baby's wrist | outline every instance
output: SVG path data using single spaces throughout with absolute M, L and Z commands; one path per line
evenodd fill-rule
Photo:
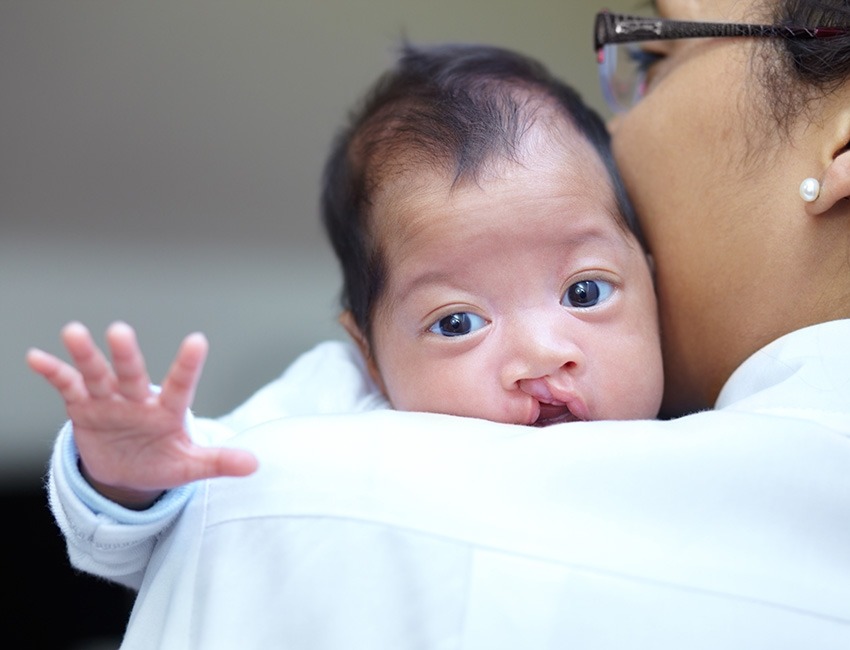
M 110 501 L 128 509 L 135 510 L 144 510 L 152 506 L 165 492 L 161 490 L 152 491 L 140 490 L 135 490 L 108 485 L 94 479 L 87 471 L 83 463 L 80 461 L 79 466 L 80 473 L 89 485 L 99 494 Z

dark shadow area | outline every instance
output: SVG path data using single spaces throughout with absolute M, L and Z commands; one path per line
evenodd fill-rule
M 75 571 L 68 561 L 64 541 L 49 510 L 41 476 L 20 485 L 0 487 L 0 508 L 7 514 L 2 556 L 5 562 L 4 582 L 10 590 L 4 606 L 5 647 L 62 650 L 116 650 L 133 603 L 134 593 L 124 588 Z

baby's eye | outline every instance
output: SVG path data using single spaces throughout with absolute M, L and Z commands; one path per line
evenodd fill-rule
M 570 285 L 560 303 L 565 306 L 577 308 L 586 308 L 594 306 L 608 299 L 612 294 L 614 289 L 612 285 L 608 282 L 600 280 L 583 280 Z
M 458 312 L 447 316 L 434 323 L 428 331 L 448 337 L 463 336 L 482 328 L 488 323 L 481 317 L 472 313 L 466 312 Z

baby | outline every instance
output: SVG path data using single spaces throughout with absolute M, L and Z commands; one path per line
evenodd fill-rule
M 647 260 L 629 226 L 634 222 L 609 155 L 605 127 L 574 92 L 552 78 L 540 66 L 515 54 L 488 48 L 448 47 L 427 52 L 405 51 L 396 69 L 382 80 L 350 127 L 341 135 L 328 165 L 324 196 L 324 220 L 345 274 L 343 325 L 358 345 L 376 382 L 396 409 L 439 412 L 511 423 L 542 425 L 571 420 L 646 418 L 657 414 L 662 378 L 654 294 Z
M 634 231 L 634 219 L 611 156 L 605 125 L 577 94 L 533 61 L 500 48 L 457 45 L 426 48 L 405 47 L 396 66 L 379 80 L 336 141 L 325 169 L 322 216 L 344 275 L 342 323 L 362 354 L 370 376 L 394 409 L 484 418 L 498 422 L 540 426 L 576 420 L 652 418 L 658 412 L 663 384 L 655 296 L 648 259 Z M 145 509 L 166 490 L 203 477 L 249 474 L 257 461 L 245 451 L 193 445 L 184 424 L 207 349 L 200 334 L 187 337 L 158 394 L 152 390 L 134 334 L 127 324 L 114 325 L 107 335 L 113 363 L 109 363 L 82 325 L 70 324 L 62 335 L 74 365 L 35 349 L 28 354 L 29 365 L 54 386 L 66 402 L 85 479 L 102 495 L 128 508 Z

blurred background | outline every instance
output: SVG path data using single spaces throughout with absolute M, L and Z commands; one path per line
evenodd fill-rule
M 84 321 L 101 341 L 106 325 L 120 318 L 135 326 L 154 381 L 161 379 L 183 336 L 198 329 L 208 335 L 212 349 L 194 407 L 197 414 L 214 417 L 230 411 L 316 342 L 345 335 L 336 323 L 339 272 L 319 225 L 317 203 L 322 163 L 331 140 L 351 106 L 392 59 L 401 37 L 419 43 L 459 41 L 505 45 L 539 58 L 606 116 L 598 86 L 592 42 L 593 16 L 598 9 L 633 10 L 635 0 L 432 0 L 428 3 L 411 0 L 0 0 L 0 407 L 0 498 L 8 515 L 4 543 L 14 606 L 3 618 L 24 636 L 13 647 L 89 650 L 116 648 L 133 599 L 129 592 L 72 572 L 46 504 L 43 481 L 53 439 L 66 414 L 57 395 L 25 367 L 24 354 L 33 345 L 63 355 L 57 333 L 69 319 Z

